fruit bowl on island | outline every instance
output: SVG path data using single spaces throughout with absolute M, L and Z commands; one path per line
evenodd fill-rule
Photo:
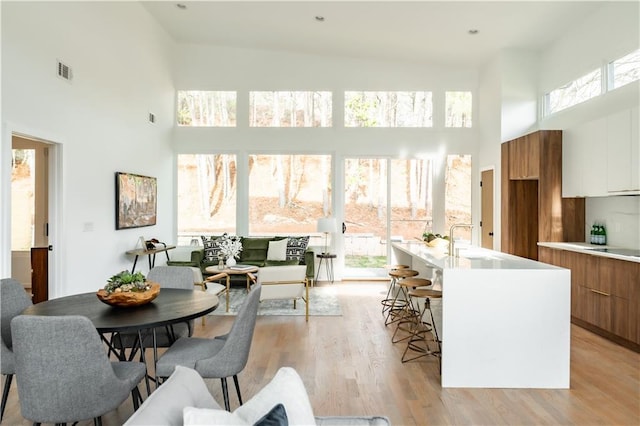
M 119 307 L 131 307 L 140 306 L 149 303 L 157 297 L 160 291 L 160 286 L 158 283 L 147 281 L 142 273 L 132 273 L 128 271 L 123 271 L 109 278 L 107 285 L 102 289 L 97 292 L 98 299 L 108 305 Z

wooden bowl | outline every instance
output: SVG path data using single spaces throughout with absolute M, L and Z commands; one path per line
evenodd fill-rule
M 157 297 L 160 291 L 160 284 L 153 282 L 149 282 L 150 286 L 149 290 L 142 292 L 114 292 L 109 294 L 106 290 L 102 289 L 97 292 L 98 299 L 104 303 L 112 306 L 121 307 L 131 307 L 140 306 L 149 303 Z

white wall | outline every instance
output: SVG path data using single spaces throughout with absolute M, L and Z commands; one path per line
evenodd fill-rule
M 640 48 L 640 2 L 611 2 L 605 4 L 579 25 L 571 30 L 541 55 L 539 81 L 539 95 L 556 88 L 622 56 Z M 588 198 L 586 202 L 586 224 L 585 237 L 588 236 L 590 228 L 595 220 L 606 221 L 610 245 L 640 248 L 639 213 L 640 196 L 618 197 Z M 540 128 L 566 130 L 585 122 L 609 115 L 615 112 L 636 107 L 640 104 L 640 82 L 637 81 L 542 119 L 540 123 Z
M 170 71 L 172 42 L 137 2 L 2 2 L 2 156 L 10 154 L 11 132 L 19 132 L 56 143 L 59 173 L 55 191 L 51 196 L 54 207 L 51 243 L 55 246 L 52 255 L 50 297 L 97 290 L 116 272 L 131 267 L 132 260 L 123 254 L 134 246 L 139 235 L 173 241 L 173 172 L 174 164 L 170 140 L 173 121 L 173 88 Z M 116 170 L 158 177 L 158 223 L 155 227 L 115 231 L 115 177 Z M 73 68 L 73 81 L 69 83 L 55 76 L 57 58 Z M 11 275 L 6 259 L 11 246 L 2 238 L 2 277 Z M 3 207 L 0 211 L 3 235 L 10 235 L 10 209 Z M 7 170 L 2 169 L 2 206 L 9 206 Z M 156 125 L 149 124 L 147 118 L 150 110 L 157 115 Z
M 350 156 L 385 156 L 396 158 L 434 157 L 437 164 L 437 179 L 443 180 L 447 154 L 472 154 L 474 159 L 473 188 L 472 200 L 479 199 L 477 166 L 475 162 L 479 152 L 480 122 L 475 115 L 472 129 L 444 129 L 444 93 L 448 90 L 471 90 L 477 96 L 478 75 L 476 69 L 413 65 L 258 50 L 212 47 L 196 45 L 181 45 L 176 57 L 174 73 L 176 90 L 238 90 L 238 123 L 236 128 L 176 128 L 174 132 L 174 147 L 177 153 L 193 153 L 236 152 L 241 158 L 249 153 L 289 152 L 334 154 L 337 163 Z M 427 90 L 433 92 L 434 112 L 434 127 L 421 129 L 398 129 L 344 128 L 343 123 L 343 93 L 347 90 Z M 294 129 L 248 128 L 249 94 L 250 90 L 327 90 L 333 92 L 333 128 L 298 128 Z M 434 216 L 434 231 L 443 233 L 448 231 L 444 227 L 444 185 L 440 185 L 434 193 Z M 334 214 L 341 221 L 340 201 L 334 198 Z M 333 187 L 340 188 L 338 176 L 334 175 Z M 478 110 L 478 100 L 474 99 L 476 115 Z M 480 218 L 474 214 L 476 224 Z M 239 193 L 238 200 L 244 196 Z

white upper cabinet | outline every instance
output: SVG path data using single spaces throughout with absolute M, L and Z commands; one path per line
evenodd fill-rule
M 563 132 L 563 168 L 562 193 L 563 197 L 592 197 L 608 195 L 607 188 L 607 123 L 605 118 L 588 122 Z
M 624 110 L 600 119 L 587 122 L 563 131 L 563 197 L 597 197 L 626 194 L 640 194 L 640 136 L 638 127 L 639 115 L 638 108 Z
M 640 137 L 638 131 L 638 107 L 630 110 L 625 110 L 607 117 L 607 190 L 611 193 L 640 193 L 640 175 L 638 170 L 640 165 Z

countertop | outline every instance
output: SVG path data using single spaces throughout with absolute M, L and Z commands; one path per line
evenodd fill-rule
M 607 245 L 594 245 L 583 242 L 538 242 L 538 246 L 571 251 L 598 256 L 640 263 L 640 257 L 622 255 L 608 252 L 594 251 L 598 249 L 617 249 L 621 248 Z
M 455 257 L 447 255 L 447 248 L 431 248 L 420 242 L 411 242 L 407 243 L 393 243 L 392 246 L 402 251 L 425 261 L 431 265 L 441 269 L 512 269 L 521 270 L 562 269 L 551 265 L 496 251 L 481 248 L 473 246 L 461 247 L 459 253 L 459 257 Z

